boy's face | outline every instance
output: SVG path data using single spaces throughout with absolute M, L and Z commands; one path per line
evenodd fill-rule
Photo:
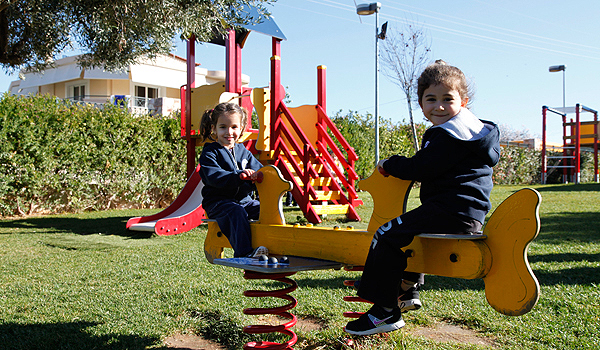
M 213 127 L 213 131 L 217 136 L 217 142 L 226 148 L 231 149 L 235 146 L 236 141 L 238 140 L 240 136 L 242 131 L 241 122 L 241 116 L 237 113 L 229 113 L 222 115 L 218 118 L 217 123 L 215 127 Z
M 442 84 L 440 84 L 431 86 L 424 91 L 423 96 L 420 103 L 424 116 L 436 126 L 446 122 L 458 114 L 461 108 L 466 106 L 468 99 L 462 100 L 459 91 Z

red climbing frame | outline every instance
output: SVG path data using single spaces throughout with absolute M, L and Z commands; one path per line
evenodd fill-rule
M 582 140 L 589 140 L 582 145 L 592 147 L 594 155 L 594 182 L 599 182 L 598 161 L 598 112 L 588 107 L 578 104 L 574 107 L 569 107 L 575 114 L 575 121 L 566 122 L 567 111 L 550 108 L 546 106 L 542 106 L 542 165 L 541 184 L 547 183 L 547 170 L 549 167 L 547 163 L 549 159 L 561 159 L 561 165 L 550 166 L 550 168 L 559 168 L 563 169 L 563 180 L 565 183 L 569 181 L 576 183 L 581 182 L 581 156 Z M 546 136 L 547 132 L 547 118 L 548 112 L 562 116 L 563 134 L 563 156 L 548 157 L 546 154 L 547 144 L 547 140 Z M 581 112 L 591 112 L 594 116 L 593 122 L 581 122 Z M 592 134 L 582 134 L 582 125 L 588 130 L 588 126 L 591 126 Z

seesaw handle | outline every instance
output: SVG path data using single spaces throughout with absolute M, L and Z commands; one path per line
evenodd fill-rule
M 384 176 L 384 177 L 388 177 L 390 174 L 386 172 L 384 168 L 378 166 L 377 168 L 380 174 Z
M 248 175 L 245 173 L 240 173 L 240 179 L 242 180 L 253 181 L 261 184 L 264 178 L 264 174 L 260 171 L 258 171 L 256 176 L 256 180 L 251 180 L 249 175 Z

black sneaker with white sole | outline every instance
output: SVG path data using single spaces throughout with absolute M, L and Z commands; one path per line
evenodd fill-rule
M 422 285 L 418 284 L 414 287 L 412 287 L 406 291 L 398 297 L 398 306 L 403 314 L 404 313 L 412 310 L 416 310 L 420 309 L 422 305 L 420 299 L 419 291 L 421 286 Z M 358 289 L 360 284 L 360 280 L 356 280 L 353 285 L 355 289 Z
M 355 335 L 369 335 L 379 333 L 390 332 L 404 327 L 405 323 L 402 318 L 401 312 L 399 308 L 395 308 L 389 312 L 385 311 L 381 306 L 373 305 L 370 310 L 357 319 L 348 323 L 344 329 L 348 333 Z
M 269 254 L 269 250 L 265 247 L 263 246 L 259 246 L 250 253 L 246 255 L 246 257 L 253 258 L 257 258 L 261 256 L 262 255 L 267 255 Z
M 419 296 L 420 283 L 415 286 L 416 287 L 412 287 L 406 291 L 398 297 L 398 306 L 403 313 L 409 311 L 414 310 L 418 310 L 422 305 Z

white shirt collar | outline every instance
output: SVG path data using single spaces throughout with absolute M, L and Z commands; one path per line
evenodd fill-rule
M 472 141 L 480 139 L 486 136 L 491 131 L 492 127 L 480 121 L 472 112 L 465 108 L 461 108 L 461 111 L 455 116 L 446 122 L 435 127 L 443 128 L 456 138 L 465 141 Z

